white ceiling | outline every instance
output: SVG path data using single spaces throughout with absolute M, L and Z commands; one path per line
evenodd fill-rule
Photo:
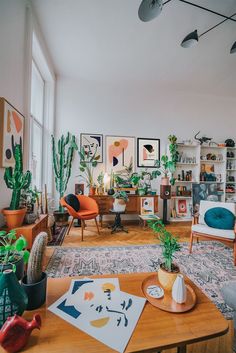
M 236 38 L 236 22 L 228 21 L 200 39 L 199 43 L 195 48 L 185 49 L 180 46 L 182 39 L 190 32 L 197 29 L 200 34 L 221 20 L 222 18 L 174 0 L 164 6 L 163 11 L 158 18 L 146 23 L 140 21 L 137 14 L 141 0 L 32 0 L 35 11 L 54 63 L 57 75 L 69 78 L 87 80 L 133 87 L 139 85 L 159 90 L 170 89 L 229 96 L 235 96 L 236 90 L 236 54 L 230 56 L 229 51 Z M 232 15 L 236 10 L 236 0 L 191 0 L 196 3 L 227 15 Z

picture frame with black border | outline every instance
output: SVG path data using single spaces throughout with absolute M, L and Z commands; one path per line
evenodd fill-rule
M 160 139 L 156 138 L 137 138 L 137 167 L 152 168 L 154 168 L 154 164 L 156 160 L 160 160 Z

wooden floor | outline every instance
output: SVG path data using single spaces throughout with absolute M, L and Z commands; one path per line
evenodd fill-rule
M 62 246 L 66 247 L 107 246 L 122 246 L 133 245 L 156 244 L 158 241 L 152 231 L 147 228 L 143 228 L 134 223 L 127 223 L 126 226 L 129 232 L 127 233 L 119 233 L 111 234 L 105 223 L 103 227 L 100 235 L 97 234 L 95 224 L 92 222 L 87 222 L 86 229 L 84 233 L 84 241 L 81 243 L 81 229 L 73 226 L 68 236 L 67 234 L 62 245 Z M 195 344 L 188 346 L 187 353 L 232 353 L 233 327 L 232 319 L 229 323 L 230 328 L 228 334 L 222 337 Z M 190 223 L 184 223 L 181 222 L 177 223 L 173 223 L 167 226 L 168 230 L 172 232 L 174 235 L 179 236 L 180 242 L 188 242 L 190 235 Z M 47 248 L 46 255 L 46 263 L 53 253 L 53 247 Z M 175 353 L 176 349 L 164 350 L 163 353 Z M 171 334 L 171 327 L 170 332 L 166 334 Z

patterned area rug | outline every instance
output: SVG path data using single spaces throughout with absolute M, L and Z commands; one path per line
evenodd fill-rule
M 68 226 L 56 226 L 54 232 L 52 232 L 52 240 L 46 245 L 49 246 L 61 246 L 61 244 L 62 244 L 68 228 Z
M 147 245 L 143 246 L 111 247 L 92 247 L 72 248 L 60 247 L 55 249 L 47 268 L 48 277 L 58 277 L 82 275 L 105 274 L 127 273 L 140 272 L 152 272 L 158 269 L 161 262 L 161 249 L 160 245 Z M 233 312 L 224 302 L 219 289 L 230 281 L 236 280 L 236 268 L 233 264 L 233 252 L 231 248 L 225 246 L 221 243 L 215 242 L 200 242 L 193 245 L 193 254 L 189 254 L 188 249 L 189 243 L 181 243 L 182 247 L 181 251 L 177 253 L 175 261 L 180 266 L 181 272 L 185 273 L 215 304 L 224 315 L 228 319 L 232 318 Z

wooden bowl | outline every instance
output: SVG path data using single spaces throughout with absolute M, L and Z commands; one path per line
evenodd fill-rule
M 158 280 L 157 274 L 153 274 L 155 275 L 151 275 L 144 279 L 142 283 L 142 290 L 144 295 L 147 299 L 150 304 L 160 309 L 168 312 L 177 313 L 182 313 L 190 310 L 195 306 L 196 302 L 196 295 L 194 291 L 190 285 L 186 284 L 187 294 L 186 302 L 182 304 L 179 304 L 175 302 L 172 298 L 172 292 L 170 291 L 165 290 L 164 292 L 164 296 L 163 297 L 159 299 L 153 298 L 147 294 L 147 287 L 151 285 L 156 285 L 161 287 L 161 285 Z

